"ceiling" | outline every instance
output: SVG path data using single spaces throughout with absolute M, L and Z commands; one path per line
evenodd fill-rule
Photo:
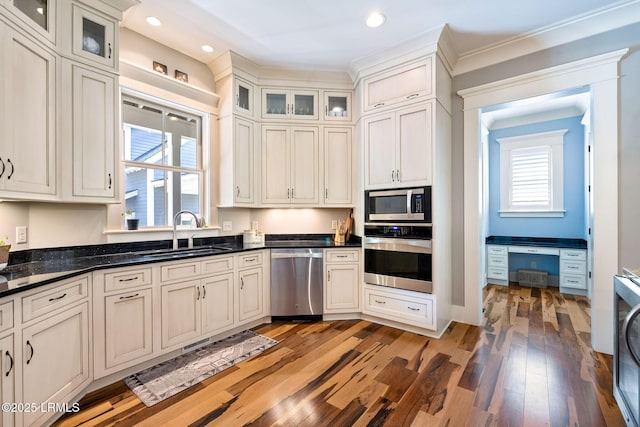
M 585 0 L 486 0 L 481 2 L 473 0 L 234 0 L 141 0 L 141 4 L 132 7 L 125 14 L 123 26 L 207 64 L 229 49 L 262 66 L 279 68 L 347 71 L 353 61 L 393 47 L 448 24 L 452 45 L 459 57 L 520 36 L 596 14 L 610 8 L 639 1 Z M 384 14 L 387 20 L 383 26 L 373 29 L 365 25 L 366 15 L 375 10 Z M 153 27 L 146 22 L 147 16 L 156 16 L 163 24 L 159 27 Z M 207 53 L 200 50 L 203 43 L 214 47 L 214 52 Z

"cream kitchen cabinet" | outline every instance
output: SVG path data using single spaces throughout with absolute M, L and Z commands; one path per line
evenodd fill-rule
M 238 255 L 238 306 L 239 310 L 238 315 L 238 322 L 243 323 L 258 319 L 268 315 L 268 309 L 266 305 L 269 300 L 269 295 L 267 291 L 270 283 L 263 278 L 269 277 L 267 263 L 269 258 L 267 250 Z
M 363 108 L 365 112 L 390 106 L 428 96 L 433 94 L 433 69 L 432 58 L 431 56 L 424 59 L 408 64 L 397 67 L 366 78 L 363 83 Z
M 163 349 L 169 348 L 195 340 L 201 335 L 201 325 L 200 300 L 203 294 L 199 280 L 189 280 L 170 284 L 162 285 L 160 289 L 161 295 L 161 313 L 162 324 L 161 328 L 162 332 L 161 344 Z
M 6 5 L 8 11 L 14 15 L 17 21 L 28 26 L 27 31 L 36 35 L 42 40 L 52 44 L 56 44 L 56 32 L 57 0 L 40 0 L 36 2 L 32 0 L 2 0 L 0 6 Z
M 432 185 L 432 156 L 434 133 L 434 116 L 433 107 L 434 101 L 429 101 L 411 107 L 365 118 L 364 123 L 365 161 L 365 188 L 371 189 L 427 185 Z
M 90 352 L 89 329 L 89 305 L 87 300 L 80 303 L 70 305 L 42 316 L 31 322 L 24 324 L 21 332 L 22 372 L 21 385 L 22 395 L 18 402 L 35 402 L 43 404 L 68 402 L 84 389 L 92 380 L 89 359 Z M 24 425 L 41 424 L 54 413 L 35 411 L 22 413 Z
M 324 252 L 325 268 L 324 275 L 325 286 L 324 299 L 324 314 L 349 313 L 356 313 L 361 311 L 360 296 L 361 283 L 360 278 L 359 249 L 326 249 Z
M 116 127 L 116 118 L 119 110 L 116 104 L 118 85 L 116 75 L 105 73 L 73 61 L 63 60 L 63 83 L 61 96 L 64 114 L 61 121 L 63 125 L 61 130 L 63 159 L 63 198 L 68 201 L 115 201 L 116 195 L 118 169 L 115 155 L 118 142 Z
M 352 153 L 353 149 L 352 134 L 351 128 L 343 127 L 325 127 L 323 136 L 324 168 L 323 174 L 324 180 L 324 186 L 323 201 L 325 205 L 352 205 Z
M 93 298 L 94 378 L 100 378 L 145 360 L 153 354 L 153 299 L 152 268 L 147 266 L 93 272 L 94 293 Z
M 46 47 L 6 25 L 0 19 L 0 66 L 2 77 L 0 90 L 0 198 L 39 200 L 51 200 L 57 197 L 56 163 L 57 154 L 56 143 L 56 77 L 58 69 L 58 60 L 56 55 Z
M 365 284 L 364 289 L 364 300 L 363 313 L 369 315 L 379 318 L 385 319 L 403 324 L 411 325 L 432 330 L 436 330 L 436 301 L 434 296 L 430 294 L 426 294 L 388 287 Z
M 16 355 L 14 347 L 14 334 L 9 334 L 4 336 L 0 333 L 0 402 L 15 402 L 15 371 Z M 15 421 L 15 416 L 13 411 L 2 411 L 0 414 L 0 426 L 13 426 Z
M 253 118 L 255 114 L 254 102 L 255 86 L 247 81 L 236 76 L 233 76 L 234 88 L 233 92 L 234 100 L 234 112 L 248 116 Z
M 291 119 L 318 120 L 318 101 L 319 91 L 310 90 L 273 88 L 262 88 L 262 118 L 267 119 Z
M 220 127 L 221 142 L 220 147 L 220 206 L 252 206 L 255 200 L 255 125 L 253 121 L 233 116 L 221 120 Z
M 202 333 L 210 335 L 223 332 L 232 327 L 235 321 L 234 308 L 234 292 L 235 284 L 233 272 L 208 277 L 201 280 L 201 287 L 202 291 L 201 302 L 201 323 Z
M 298 204 L 296 205 L 318 204 L 319 181 L 319 144 L 317 127 L 298 127 L 263 125 L 262 130 L 262 203 L 268 205 Z
M 87 6 L 97 4 L 90 1 L 86 1 L 87 7 L 83 4 L 72 2 L 70 5 L 72 11 L 66 11 L 71 17 L 73 21 L 72 26 L 71 52 L 77 60 L 100 66 L 100 67 L 116 71 L 118 67 L 117 58 L 117 47 L 116 43 L 118 20 L 106 15 L 101 14 Z
M 323 112 L 325 121 L 351 121 L 352 113 L 352 92 L 323 91 Z

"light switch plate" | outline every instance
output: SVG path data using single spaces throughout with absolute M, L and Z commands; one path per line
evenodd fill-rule
M 337 228 L 337 220 L 332 220 L 331 223 L 331 229 L 334 230 Z
M 223 231 L 232 231 L 232 221 L 223 221 Z
M 16 243 L 27 243 L 27 226 L 17 226 L 16 229 Z

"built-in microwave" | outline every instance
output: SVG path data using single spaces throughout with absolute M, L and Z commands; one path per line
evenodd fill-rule
M 381 190 L 369 190 L 365 191 L 365 223 L 388 222 L 398 223 L 407 222 L 431 224 L 432 220 L 431 209 L 431 186 L 424 187 Z

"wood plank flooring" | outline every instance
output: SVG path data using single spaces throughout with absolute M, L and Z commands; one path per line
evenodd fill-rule
M 122 381 L 86 396 L 80 403 L 81 411 L 61 419 L 57 425 L 105 426 L 109 425 L 176 426 L 542 426 L 623 426 L 624 422 L 612 394 L 612 357 L 595 352 L 590 347 L 590 304 L 588 299 L 561 294 L 553 288 L 543 290 L 511 286 L 507 288 L 490 285 L 484 291 L 485 308 L 482 328 L 454 322 L 439 340 L 364 321 L 343 321 L 308 323 L 275 323 L 254 328 L 257 332 L 280 341 L 278 345 L 150 408 L 141 403 Z

